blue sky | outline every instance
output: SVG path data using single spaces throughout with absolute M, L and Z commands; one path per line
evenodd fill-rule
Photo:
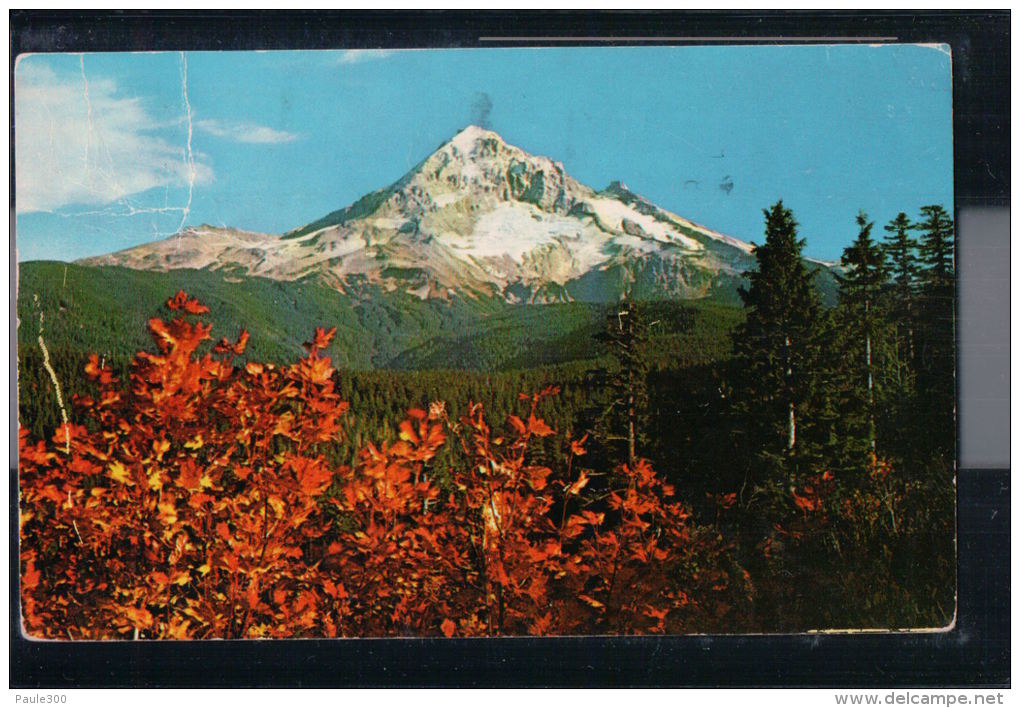
M 762 209 L 781 197 L 799 220 L 809 256 L 836 260 L 855 234 L 854 216 L 863 208 L 880 226 L 902 210 L 913 216 L 926 203 L 952 204 L 952 127 L 950 59 L 945 46 L 858 46 L 524 48 L 451 50 L 30 55 L 17 61 L 15 92 L 17 235 L 19 260 L 74 259 L 125 248 L 203 223 L 277 233 L 305 224 L 397 179 L 466 124 L 485 122 L 509 142 L 560 161 L 575 178 L 599 190 L 616 178 L 656 203 L 707 226 L 745 240 L 762 240 Z

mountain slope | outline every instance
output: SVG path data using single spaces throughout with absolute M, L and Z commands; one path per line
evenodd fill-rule
M 285 281 L 312 279 L 351 294 L 375 285 L 388 292 L 402 291 L 421 299 L 448 299 L 456 295 L 474 298 L 497 297 L 509 302 L 615 301 L 624 295 L 645 299 L 699 299 L 719 290 L 733 292 L 742 272 L 753 265 L 751 245 L 716 232 L 655 206 L 616 181 L 600 193 L 567 175 L 562 164 L 507 144 L 494 132 L 469 125 L 392 185 L 368 194 L 351 205 L 281 236 L 205 226 L 186 229 L 172 238 L 81 261 L 86 265 L 119 265 L 143 270 L 208 269 Z
M 117 267 L 92 267 L 54 262 L 32 262 L 19 265 L 19 344 L 32 346 L 38 333 L 40 313 L 44 313 L 44 335 L 51 349 L 61 344 L 78 352 L 94 352 L 119 359 L 128 358 L 140 349 L 152 349 L 146 323 L 151 316 L 170 316 L 164 307 L 166 299 L 182 288 L 212 309 L 207 318 L 213 325 L 212 337 L 235 337 L 242 326 L 253 334 L 248 354 L 255 359 L 288 362 L 303 354 L 302 342 L 307 341 L 317 326 L 338 326 L 338 335 L 330 353 L 341 367 L 360 369 L 386 368 L 393 358 L 435 336 L 450 335 L 481 322 L 505 304 L 497 301 L 460 300 L 455 303 L 423 301 L 400 292 L 358 299 L 316 282 L 280 282 L 258 277 L 228 276 L 216 271 L 183 269 L 169 272 L 149 272 Z

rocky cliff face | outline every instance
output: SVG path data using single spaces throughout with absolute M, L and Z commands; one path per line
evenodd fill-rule
M 117 264 L 140 269 L 208 268 L 285 280 L 314 277 L 345 291 L 370 283 L 428 298 L 495 296 L 514 302 L 543 302 L 563 300 L 612 301 L 626 294 L 645 298 L 698 298 L 719 287 L 732 288 L 740 273 L 752 265 L 751 245 L 706 228 L 655 206 L 616 181 L 600 193 L 567 175 L 562 164 L 508 144 L 494 132 L 469 125 L 397 182 L 317 221 L 279 236 L 208 227 L 190 228 L 165 240 L 84 261 L 91 264 Z

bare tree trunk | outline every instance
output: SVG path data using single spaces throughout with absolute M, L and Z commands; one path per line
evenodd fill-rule
M 636 432 L 636 424 L 635 397 L 633 391 L 633 383 L 629 392 L 628 399 L 628 465 L 633 468 L 636 458 L 636 446 L 635 442 Z
M 792 400 L 789 405 L 788 435 L 787 448 L 790 453 L 793 453 L 796 441 L 796 428 L 795 409 Z
M 866 362 L 868 397 L 868 428 L 869 446 L 873 453 L 876 448 L 874 410 L 874 393 L 872 363 L 872 350 L 870 333 L 870 318 L 866 320 L 866 325 L 869 329 L 866 333 Z M 865 305 L 866 317 L 870 312 L 870 301 L 866 300 Z
M 874 398 L 871 348 L 871 339 L 869 334 L 866 338 L 866 357 L 867 375 L 868 395 L 869 439 L 870 447 L 873 453 L 876 447 L 874 411 Z
M 791 455 L 794 451 L 796 440 L 796 420 L 794 403 L 791 396 L 788 406 L 789 410 L 787 438 L 787 450 Z M 790 363 L 790 340 L 788 335 L 785 340 L 787 363 L 786 374 L 788 387 L 792 376 L 792 363 Z
M 627 383 L 628 409 L 627 413 L 628 419 L 628 464 L 632 469 L 636 460 L 636 408 L 634 358 L 634 324 L 632 308 L 628 305 L 626 323 L 626 346 L 630 357 L 628 361 Z

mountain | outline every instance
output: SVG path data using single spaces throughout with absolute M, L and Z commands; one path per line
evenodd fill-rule
M 280 236 L 207 226 L 188 228 L 169 238 L 79 262 L 84 265 L 117 265 L 140 270 L 203 269 L 221 271 L 227 276 L 258 276 L 280 281 L 313 280 L 349 294 L 376 290 L 401 291 L 423 300 L 449 299 L 453 296 L 501 299 L 509 303 L 612 302 L 624 295 L 637 299 L 696 299 L 712 295 L 732 301 L 742 272 L 753 266 L 752 245 L 704 227 L 654 205 L 617 181 L 598 192 L 569 176 L 561 163 L 525 152 L 489 130 L 469 125 L 392 185 L 366 195 L 345 208 Z

